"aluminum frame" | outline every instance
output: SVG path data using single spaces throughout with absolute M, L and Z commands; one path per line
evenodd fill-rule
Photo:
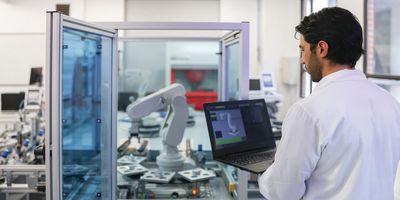
M 236 43 L 239 43 L 240 47 L 240 52 L 241 56 L 239 61 L 242 67 L 239 72 L 239 95 L 240 99 L 248 99 L 249 77 L 249 51 L 248 53 L 249 45 L 249 31 L 235 31 L 224 36 L 221 40 L 221 45 L 222 55 L 226 55 L 225 54 L 227 47 Z M 220 100 L 224 101 L 228 101 L 227 95 L 228 75 L 227 73 L 226 58 L 227 57 L 223 56 L 220 64 L 221 68 L 221 84 L 220 82 L 221 90 L 221 98 Z M 247 30 L 249 25 L 247 22 L 242 25 L 247 26 Z
M 94 22 L 97 24 L 115 29 L 122 30 L 235 30 L 244 31 L 246 28 L 244 24 L 248 24 L 248 22 L 236 23 L 231 23 L 209 22 Z M 247 30 L 248 32 L 248 25 Z
M 249 55 L 249 22 L 235 23 L 213 23 L 191 22 L 102 22 L 97 25 L 70 18 L 54 12 L 47 13 L 47 59 L 46 63 L 47 67 L 46 74 L 46 111 L 46 128 L 51 133 L 60 133 L 61 130 L 58 124 L 51 124 L 52 120 L 60 122 L 60 114 L 57 109 L 51 109 L 60 107 L 60 99 L 56 99 L 58 95 L 52 96 L 61 90 L 60 76 L 61 78 L 60 70 L 54 66 L 59 66 L 62 62 L 60 55 L 60 43 L 62 40 L 62 30 L 63 24 L 76 29 L 79 25 L 88 26 L 88 29 L 78 29 L 92 32 L 101 33 L 104 29 L 106 33 L 113 35 L 117 35 L 113 29 L 124 30 L 223 30 L 238 31 L 240 35 L 239 41 L 241 45 L 241 69 L 239 73 L 239 95 L 241 99 L 248 99 Z M 46 134 L 46 146 L 50 147 L 46 149 L 46 156 L 49 160 L 46 165 L 47 170 L 46 175 L 46 199 L 61 199 L 62 190 L 59 184 L 53 183 L 61 183 L 62 179 L 60 166 L 61 166 L 62 155 L 60 150 L 61 138 L 56 134 L 52 137 L 50 134 Z M 248 173 L 239 170 L 239 187 L 235 198 L 240 199 L 247 199 L 247 189 Z M 116 138 L 112 139 L 112 155 L 114 162 L 112 162 L 112 180 L 111 195 L 113 199 L 116 198 L 116 155 Z M 222 62 L 218 91 L 222 99 L 219 100 L 226 100 L 226 89 L 225 84 L 228 76 L 225 74 L 226 70 Z M 117 67 L 113 67 L 114 77 L 112 80 L 113 85 L 112 88 L 113 93 L 112 100 L 112 110 L 116 111 L 117 106 L 117 97 L 114 93 L 118 91 L 117 84 L 117 79 L 118 71 Z M 116 112 L 113 112 L 112 116 L 113 124 L 112 131 L 116 134 Z M 113 45 L 114 49 L 113 56 L 117 58 L 117 40 L 115 39 Z M 114 59 L 114 66 L 118 66 L 118 59 Z M 51 159 L 55 155 L 60 159 Z M 221 43 L 221 49 L 225 47 Z M 59 55 L 56 57 L 52 56 Z
M 109 37 L 112 39 L 112 58 L 112 69 L 113 74 L 111 78 L 111 84 L 113 84 L 111 90 L 111 109 L 112 113 L 111 120 L 111 149 L 110 160 L 112 161 L 110 171 L 111 181 L 109 189 L 111 198 L 116 199 L 117 178 L 116 161 L 116 150 L 117 144 L 116 140 L 117 126 L 117 93 L 118 89 L 117 84 L 118 72 L 117 45 L 117 31 L 113 29 L 100 26 L 95 24 L 89 23 L 69 17 L 57 12 L 47 12 L 47 30 L 46 41 L 47 45 L 46 54 L 46 81 L 45 85 L 46 103 L 46 111 L 45 115 L 46 121 L 46 129 L 48 133 L 45 137 L 46 153 L 46 200 L 57 199 L 63 199 L 62 194 L 62 138 L 59 134 L 61 131 L 60 121 L 62 112 L 60 106 L 62 101 L 60 97 L 62 89 L 61 72 L 62 59 L 61 52 L 63 37 L 62 38 L 63 27 L 71 28 L 89 32 Z
M 17 194 L 15 193 L 25 194 L 25 196 L 27 200 L 31 199 L 29 193 L 42 193 L 37 190 L 29 186 L 29 180 L 28 176 L 31 176 L 36 177 L 36 175 L 39 180 L 39 175 L 44 174 L 46 171 L 46 166 L 44 165 L 21 165 L 17 164 L 19 165 L 0 165 L 0 175 L 5 176 L 7 177 L 5 183 L 1 185 L 0 184 L 0 188 L 1 192 L 5 194 L 6 199 L 10 198 L 9 194 Z M 16 175 L 25 176 L 26 178 L 25 182 L 21 184 L 22 183 L 12 184 L 13 185 L 8 185 L 9 180 L 8 177 L 14 176 Z

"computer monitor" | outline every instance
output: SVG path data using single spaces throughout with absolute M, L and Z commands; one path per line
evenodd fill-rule
M 261 83 L 262 87 L 262 90 L 265 91 L 275 91 L 276 89 L 275 83 L 274 80 L 273 74 L 269 72 L 263 72 L 261 75 L 262 85 Z
M 28 91 L 28 92 L 26 100 L 26 105 L 39 105 L 40 103 L 40 90 L 36 89 L 31 89 L 29 90 Z
M 249 90 L 252 91 L 259 91 L 261 90 L 261 86 L 260 79 L 258 78 L 250 78 L 249 81 Z
M 24 109 L 27 110 L 32 111 L 40 110 L 41 96 L 41 94 L 40 89 L 28 89 L 27 91 L 25 100 L 24 105 Z
M 249 99 L 255 99 L 262 98 L 263 93 L 262 90 L 260 76 L 250 76 L 249 79 Z
M 20 106 L 21 102 L 23 102 L 25 97 L 25 93 L 23 92 L 19 93 L 2 93 L 1 96 L 1 111 L 18 111 Z
M 42 67 L 35 67 L 31 68 L 30 76 L 29 85 L 33 85 L 37 84 L 41 85 L 42 83 L 42 76 L 43 78 L 42 71 Z

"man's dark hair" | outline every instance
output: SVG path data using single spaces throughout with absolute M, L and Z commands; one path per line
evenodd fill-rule
M 311 49 L 314 53 L 316 45 L 319 41 L 326 41 L 329 47 L 327 58 L 339 64 L 348 64 L 353 68 L 363 52 L 362 45 L 363 40 L 362 29 L 356 17 L 352 13 L 345 9 L 337 7 L 329 7 L 321 10 L 308 16 L 304 17 L 300 24 L 295 27 L 296 31 L 302 35 L 305 41 L 311 45 Z

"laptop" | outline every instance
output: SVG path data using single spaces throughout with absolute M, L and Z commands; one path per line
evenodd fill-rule
M 255 99 L 253 100 L 248 100 L 206 103 L 204 105 L 204 109 L 214 160 L 216 160 L 256 174 L 263 173 L 272 163 L 276 148 L 275 140 L 273 134 L 265 101 L 262 99 Z

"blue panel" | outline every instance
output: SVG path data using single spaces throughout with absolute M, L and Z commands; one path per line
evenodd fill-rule
M 64 27 L 63 34 L 62 65 L 62 98 L 61 102 L 62 116 L 62 183 L 63 199 L 110 199 L 111 169 L 111 99 L 112 49 L 112 38 Z

